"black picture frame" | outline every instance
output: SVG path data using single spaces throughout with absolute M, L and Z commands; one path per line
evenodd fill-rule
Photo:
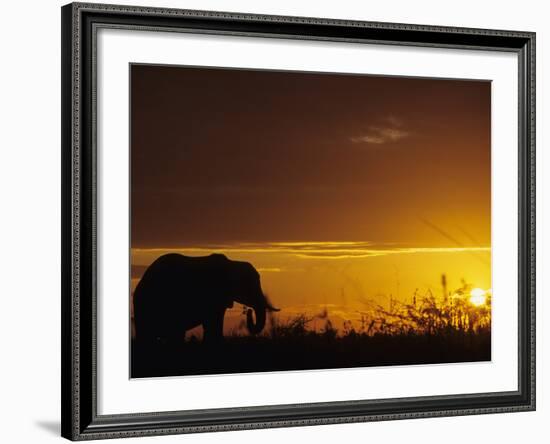
M 62 98 L 62 332 L 62 436 L 72 440 L 109 438 L 370 421 L 524 411 L 535 410 L 535 33 L 525 32 L 295 17 L 274 16 L 78 3 L 62 6 Z M 331 41 L 404 45 L 512 52 L 517 55 L 519 64 L 519 128 L 518 149 L 519 169 L 518 200 L 519 228 L 518 387 L 516 391 L 376 400 L 328 402 L 303 404 L 108 415 L 97 415 L 96 342 L 96 217 L 95 74 L 95 49 L 96 30 L 100 27 L 194 32 Z

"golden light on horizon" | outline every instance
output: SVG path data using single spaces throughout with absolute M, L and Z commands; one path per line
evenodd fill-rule
M 470 303 L 475 306 L 481 306 L 485 304 L 486 302 L 486 291 L 480 288 L 473 288 L 470 293 Z

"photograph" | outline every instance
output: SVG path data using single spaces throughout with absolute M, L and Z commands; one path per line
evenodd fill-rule
M 128 278 L 130 346 L 130 378 L 315 370 L 491 361 L 491 316 L 492 294 L 491 240 L 491 80 L 388 76 L 354 73 L 316 72 L 130 63 L 129 67 L 130 95 L 130 274 Z

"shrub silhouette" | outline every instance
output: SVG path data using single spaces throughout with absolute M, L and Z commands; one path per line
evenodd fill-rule
M 460 288 L 437 297 L 430 291 L 423 295 L 414 294 L 409 303 L 392 300 L 387 308 L 365 300 L 365 310 L 359 312 L 360 320 L 345 320 L 341 329 L 336 328 L 327 309 L 316 315 L 300 313 L 282 320 L 280 315 L 269 315 L 269 324 L 260 335 L 250 336 L 235 330 L 227 336 L 222 348 L 211 349 L 200 341 L 183 341 L 175 348 L 159 352 L 155 355 L 132 355 L 132 377 L 175 375 L 228 373 L 268 371 L 319 369 L 396 365 L 484 361 L 491 360 L 491 299 L 489 294 L 484 304 L 477 306 L 470 302 L 471 285 L 464 282 Z

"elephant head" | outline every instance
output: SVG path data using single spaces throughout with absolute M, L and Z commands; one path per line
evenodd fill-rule
M 234 268 L 232 273 L 233 287 L 234 293 L 231 298 L 237 302 L 251 308 L 247 309 L 247 328 L 251 334 L 258 334 L 263 330 L 266 320 L 266 312 L 270 311 L 272 312 L 280 310 L 273 307 L 266 296 L 263 292 L 261 287 L 260 276 L 256 269 L 249 262 L 233 262 Z

